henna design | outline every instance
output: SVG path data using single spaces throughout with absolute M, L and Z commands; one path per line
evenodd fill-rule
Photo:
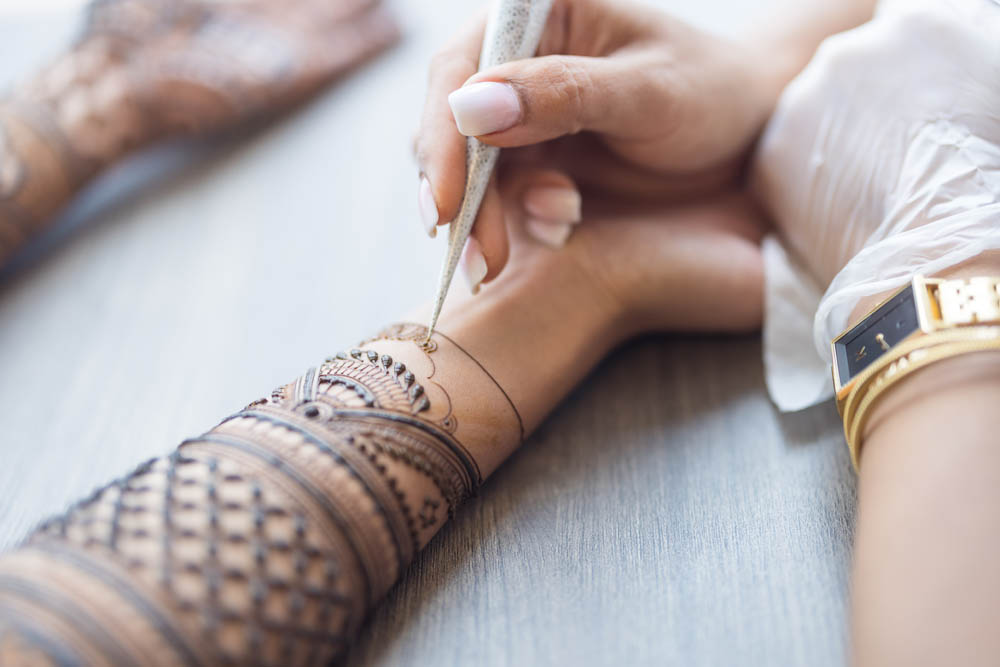
M 429 354 L 437 350 L 438 346 L 437 342 L 428 337 L 428 327 L 422 324 L 410 323 L 397 323 L 384 328 L 374 337 L 363 342 L 362 345 L 381 340 L 389 340 L 410 341 L 416 343 Z M 451 338 L 436 329 L 433 334 L 438 335 L 446 340 L 475 364 L 492 382 L 502 394 L 510 406 L 519 424 L 520 438 L 523 443 L 525 435 L 523 420 L 516 406 L 507 393 L 503 388 L 482 364 Z M 433 377 L 433 372 L 428 378 Z
M 146 462 L 39 527 L 21 549 L 0 559 L 0 658 L 11 654 L 11 663 L 38 656 L 38 662 L 137 663 L 155 654 L 158 664 L 189 664 L 227 662 L 284 665 L 325 663 L 343 654 L 371 605 L 383 595 L 442 524 L 483 481 L 477 463 L 448 428 L 421 382 L 403 363 L 373 349 L 356 348 L 337 355 L 233 415 L 202 436 L 185 441 L 173 454 Z
M 204 0 L 91 0 L 81 36 L 72 47 L 0 103 L 0 257 L 0 263 L 29 238 L 37 234 L 75 194 L 105 168 L 135 150 L 167 137 L 235 128 L 280 113 L 307 99 L 330 81 L 389 45 L 397 36 L 396 24 L 377 0 L 249 0 L 235 4 Z
M 72 664 L 74 656 L 66 651 L 65 647 L 54 644 L 49 640 L 30 630 L 17 630 L 12 626 L 0 631 L 0 665 L 28 665 L 40 667 L 67 664 Z

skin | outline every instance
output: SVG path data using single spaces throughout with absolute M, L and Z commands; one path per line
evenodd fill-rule
M 995 526 L 1000 525 L 1000 455 L 995 434 L 1000 431 L 1000 353 L 990 352 L 958 357 L 938 363 L 903 381 L 875 410 L 864 437 L 859 476 L 859 504 L 852 579 L 853 655 L 856 665 L 993 665 L 1000 654 L 1000 639 L 994 626 L 1000 611 L 1000 575 L 995 564 L 1000 542 Z M 943 275 L 958 278 L 1000 274 L 1000 253 L 987 253 Z M 852 318 L 855 323 L 882 297 L 877 296 L 859 305 Z
M 797 8 L 784 13 L 798 19 L 749 31 L 743 39 L 731 41 L 707 34 L 649 6 L 606 0 L 557 0 L 554 4 L 536 57 L 476 72 L 486 15 L 478 17 L 433 59 L 416 149 L 421 176 L 428 180 L 441 225 L 453 220 L 459 210 L 465 181 L 465 137 L 459 133 L 447 101 L 448 94 L 466 84 L 490 81 L 512 84 L 520 101 L 522 115 L 510 129 L 478 137 L 482 142 L 505 148 L 494 184 L 488 189 L 473 231 L 487 264 L 486 283 L 501 273 L 510 254 L 506 224 L 527 217 L 524 201 L 504 195 L 512 189 L 522 194 L 531 187 L 561 187 L 581 192 L 587 220 L 589 205 L 623 199 L 629 202 L 680 203 L 739 187 L 743 163 L 785 83 L 806 64 L 821 38 L 857 24 L 871 15 L 872 0 L 857 0 L 803 11 Z M 579 222 L 579 218 L 553 222 Z
M 560 54 L 478 75 L 473 80 L 513 81 L 527 112 L 516 128 L 482 138 L 495 145 L 528 147 L 510 152 L 476 229 L 493 279 L 506 264 L 504 274 L 478 296 L 450 299 L 439 328 L 466 349 L 506 390 L 530 432 L 603 355 L 633 335 L 655 330 L 750 331 L 761 324 L 762 265 L 757 243 L 764 226 L 751 203 L 737 192 L 738 170 L 783 83 L 806 62 L 820 38 L 870 16 L 871 2 L 820 4 L 821 9 L 778 28 L 768 57 L 747 44 L 737 45 L 735 58 L 714 39 L 648 9 L 581 0 L 561 3 L 543 53 Z M 992 664 L 1000 653 L 1000 636 L 995 632 L 1000 586 L 994 559 L 1000 544 L 994 528 L 1000 520 L 1000 455 L 992 435 L 1000 430 L 1000 354 L 986 353 L 943 362 L 906 380 L 876 410 L 866 433 L 859 483 L 859 511 L 852 582 L 854 653 L 858 665 L 913 664 Z M 456 146 L 465 146 L 442 99 L 471 76 L 480 28 L 473 27 L 435 61 L 418 149 L 423 170 L 432 183 L 442 222 L 457 210 L 464 167 Z M 490 380 L 457 351 L 443 351 L 439 360 L 452 395 L 476 397 L 459 414 L 459 423 L 494 423 L 498 445 L 468 443 L 489 472 L 517 445 L 519 430 Z M 540 245 L 523 230 L 523 192 L 540 183 L 571 184 L 585 193 L 585 221 L 559 251 Z M 953 270 L 948 276 L 997 275 L 1000 259 L 992 254 Z M 418 368 L 422 354 L 411 345 L 383 345 L 396 357 Z M 718 106 L 718 94 L 735 86 L 754 92 Z M 644 117 L 640 104 L 614 104 L 644 94 L 658 112 Z M 546 86 L 562 80 L 596 82 L 596 88 Z M 642 64 L 645 79 L 619 76 Z M 206 127 L 236 120 L 206 116 Z M 859 306 L 856 320 L 880 297 Z M 663 131 L 664 126 L 684 127 L 684 132 Z
M 756 330 L 761 323 L 762 265 L 757 246 L 760 225 L 751 206 L 743 197 L 731 196 L 721 200 L 682 207 L 651 208 L 634 213 L 611 213 L 589 221 L 558 251 L 534 242 L 519 225 L 511 229 L 511 270 L 475 297 L 457 290 L 441 316 L 439 329 L 454 339 L 490 371 L 514 402 L 530 432 L 608 351 L 636 334 L 655 329 L 732 332 Z M 630 271 L 597 270 L 628 260 L 634 261 Z M 655 293 L 641 287 L 648 285 L 685 285 L 684 289 L 665 289 Z M 425 322 L 426 309 L 411 316 L 412 321 Z

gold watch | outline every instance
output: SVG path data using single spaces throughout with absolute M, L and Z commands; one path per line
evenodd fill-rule
M 1000 277 L 977 277 L 966 280 L 930 279 L 916 275 L 912 281 L 872 309 L 858 324 L 846 330 L 831 342 L 833 377 L 839 411 L 843 414 L 844 403 L 851 392 L 854 380 L 876 360 L 906 340 L 946 330 L 967 326 L 1000 324 Z

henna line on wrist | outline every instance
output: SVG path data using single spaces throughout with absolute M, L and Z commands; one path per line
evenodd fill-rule
M 428 378 L 432 378 L 436 370 L 436 366 L 431 355 L 438 349 L 437 343 L 427 337 L 427 329 L 426 325 L 410 322 L 400 322 L 384 328 L 371 338 L 365 340 L 359 345 L 364 345 L 382 340 L 410 341 L 415 343 L 427 356 L 432 366 L 432 371 Z M 436 328 L 434 334 L 439 335 L 453 345 L 475 363 L 500 391 L 511 407 L 518 421 L 520 434 L 520 444 L 525 440 L 525 430 L 522 417 L 511 398 L 490 372 L 474 357 L 453 339 Z
M 449 336 L 438 330 L 435 330 L 435 334 L 442 336 L 474 362 L 495 385 L 501 392 L 513 410 L 518 421 L 520 434 L 520 442 L 523 443 L 525 438 L 525 431 L 522 418 L 513 401 L 497 380 L 493 376 L 480 362 Z

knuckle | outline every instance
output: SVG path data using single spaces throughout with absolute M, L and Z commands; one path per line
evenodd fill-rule
M 450 62 L 452 62 L 454 58 L 454 52 L 450 49 L 440 49 L 432 55 L 429 65 L 429 70 L 432 75 L 446 68 Z
M 559 93 L 560 104 L 570 122 L 568 133 L 575 134 L 581 131 L 585 124 L 585 114 L 588 107 L 587 100 L 591 93 L 594 83 L 588 70 L 580 65 L 574 60 L 564 57 L 558 57 L 555 61 L 552 75 L 553 81 Z
M 457 88 L 476 70 L 476 65 L 465 55 L 455 49 L 447 48 L 436 52 L 431 58 L 428 75 L 430 81 L 452 81 Z
M 422 135 L 418 135 L 413 138 L 412 147 L 412 152 L 417 164 L 421 171 L 424 170 L 428 162 L 428 156 L 425 144 L 422 140 Z

